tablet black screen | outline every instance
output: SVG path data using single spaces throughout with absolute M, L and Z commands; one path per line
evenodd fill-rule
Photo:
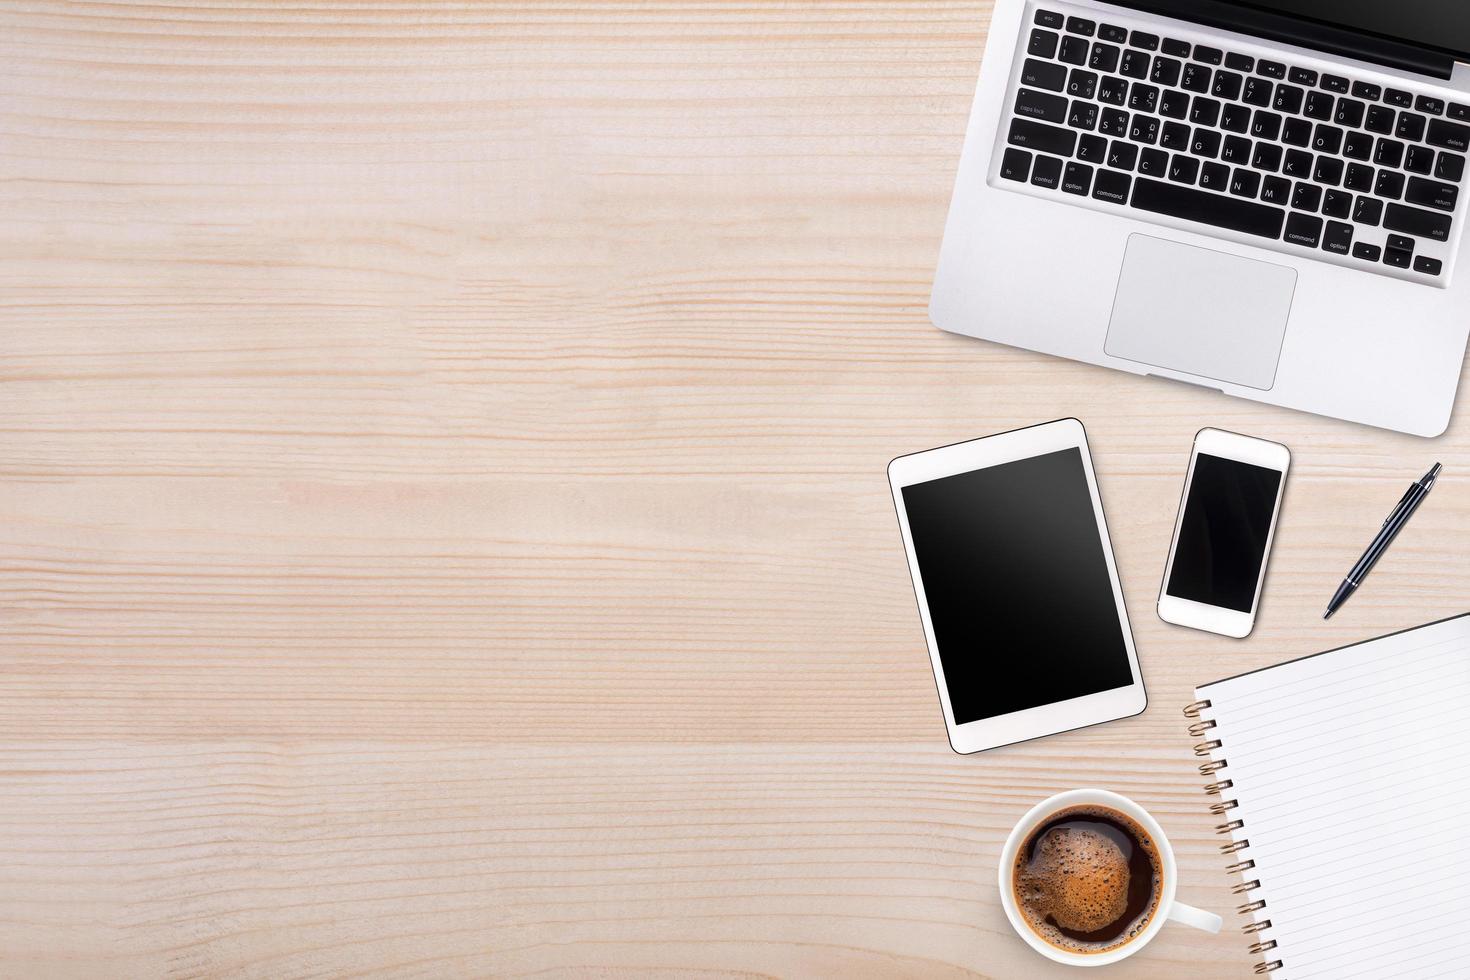
M 962 724 L 1130 685 L 1134 681 L 1079 449 L 1073 448 L 904 487 L 903 499 L 955 721 Z

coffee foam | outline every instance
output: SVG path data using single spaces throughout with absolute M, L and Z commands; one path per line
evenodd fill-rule
M 1038 841 L 1033 858 L 1020 877 L 1021 894 L 1034 912 L 1043 917 L 1049 916 L 1061 927 L 1079 932 L 1094 932 L 1116 923 L 1126 911 L 1130 873 L 1127 860 L 1116 843 L 1101 833 L 1083 828 L 1060 827 L 1050 830 Z

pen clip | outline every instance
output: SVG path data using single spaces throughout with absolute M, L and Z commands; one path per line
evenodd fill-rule
M 1407 502 L 1418 487 L 1418 483 L 1410 486 L 1391 511 L 1389 516 L 1384 520 L 1383 525 L 1386 526 Z

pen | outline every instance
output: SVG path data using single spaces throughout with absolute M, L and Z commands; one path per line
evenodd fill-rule
M 1353 594 L 1431 490 L 1441 469 L 1440 463 L 1435 463 L 1425 476 L 1411 486 L 1392 511 L 1371 543 L 1343 581 L 1329 603 L 1323 618 L 1328 619 Z

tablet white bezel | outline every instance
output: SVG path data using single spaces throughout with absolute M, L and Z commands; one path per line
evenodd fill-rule
M 966 754 L 1134 715 L 1143 711 L 1147 703 L 1136 651 L 1084 429 L 1074 417 L 896 458 L 889 464 L 888 475 L 950 742 L 956 752 Z M 1076 448 L 1080 453 L 1134 683 L 1127 686 L 959 725 L 955 721 L 928 607 L 922 574 L 916 557 L 902 491 L 904 487 L 1067 449 Z
M 1206 427 L 1197 432 L 1192 448 L 1157 603 L 1159 619 L 1172 624 L 1193 628 L 1234 638 L 1244 638 L 1253 631 L 1290 467 L 1290 450 L 1284 445 L 1223 430 Z M 1222 459 L 1243 462 L 1280 472 L 1280 479 L 1250 611 L 1244 612 L 1172 595 L 1167 590 L 1174 563 L 1184 513 L 1194 478 L 1197 459 L 1203 453 Z

